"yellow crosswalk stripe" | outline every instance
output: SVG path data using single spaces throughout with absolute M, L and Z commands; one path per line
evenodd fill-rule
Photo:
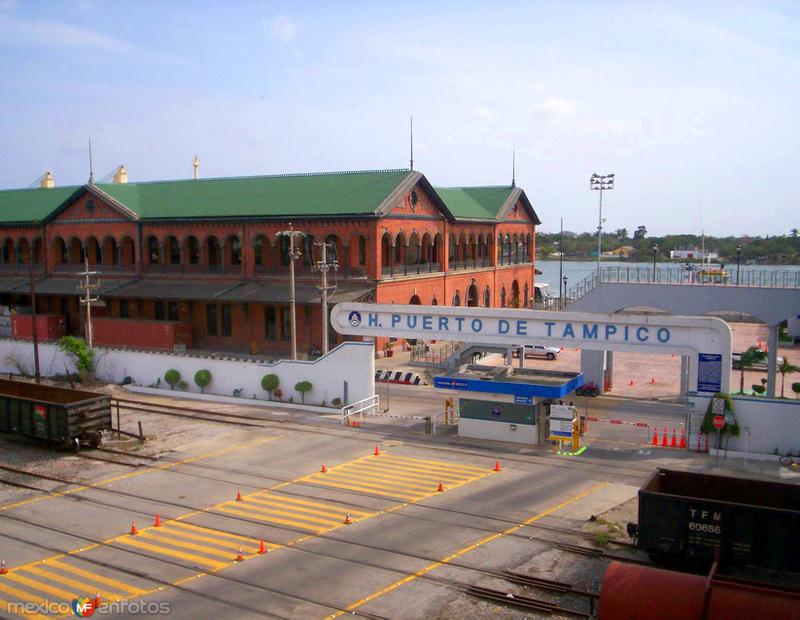
M 452 470 L 458 470 L 477 475 L 484 475 L 490 471 L 472 466 L 461 465 L 445 461 L 415 458 L 402 456 L 391 454 L 386 454 L 376 458 L 385 459 L 383 460 L 392 461 L 410 463 L 418 463 L 430 467 L 435 467 Z
M 207 566 L 216 569 L 222 569 L 227 563 L 214 560 L 193 554 L 178 551 L 148 543 L 130 536 L 117 539 L 115 542 L 151 551 L 157 554 L 171 556 L 201 565 Z
M 69 601 L 81 594 L 70 591 L 66 591 L 59 588 L 24 576 L 17 571 L 4 576 L 11 581 L 18 582 L 31 588 L 60 598 Z
M 324 508 L 331 510 L 346 511 L 352 515 L 369 516 L 374 512 L 367 512 L 346 506 L 342 506 L 332 503 L 324 503 L 299 499 L 282 494 L 268 493 L 264 494 L 258 494 L 254 497 L 263 498 L 275 499 L 280 501 Z
M 18 589 L 8 585 L 4 582 L 0 582 L 0 591 L 9 594 L 15 598 L 26 601 L 37 603 L 41 602 L 41 597 L 37 597 L 26 591 Z M 3 580 L 5 582 L 5 575 Z
M 275 517 L 270 517 L 256 513 L 253 511 L 249 511 L 239 508 L 239 509 L 224 505 L 217 508 L 217 510 L 256 520 L 282 525 L 286 525 L 297 528 L 319 533 L 324 532 L 331 528 L 326 528 L 312 525 L 292 520 Z
M 235 542 L 232 540 L 222 540 L 194 533 L 186 530 L 170 527 L 173 523 L 167 522 L 162 525 L 166 533 L 178 536 L 192 540 L 202 541 L 215 546 L 236 550 L 240 548 L 249 549 L 243 546 L 241 542 Z M 255 539 L 249 539 L 249 543 L 256 543 Z
M 12 614 L 29 619 L 36 620 L 52 620 L 46 616 L 40 614 L 34 613 L 25 613 L 21 612 L 11 611 L 11 606 L 10 602 L 0 599 L 0 609 L 7 614 Z
M 69 578 L 69 577 L 50 572 L 36 566 L 32 566 L 23 570 L 29 572 L 49 580 L 58 582 L 73 588 L 77 588 L 77 591 L 85 593 L 87 595 L 92 596 L 97 592 L 103 600 L 116 600 L 125 596 L 119 594 L 101 589 L 94 585 L 84 582 Z
M 439 478 L 431 478 L 426 481 L 418 481 L 408 482 L 401 476 L 393 474 L 386 474 L 379 471 L 373 472 L 354 472 L 339 472 L 333 479 L 342 478 L 359 481 L 371 481 L 380 482 L 385 481 L 387 485 L 425 492 L 430 491 L 431 486 L 435 488 L 438 484 Z
M 162 543 L 168 545 L 200 552 L 209 555 L 231 560 L 232 554 L 229 552 L 189 542 L 179 540 L 160 532 L 156 534 L 149 530 L 138 535 L 142 537 L 154 542 Z
M 166 525 L 184 528 L 199 532 L 202 532 L 210 536 L 216 537 L 227 538 L 245 543 L 251 543 L 255 540 L 253 538 L 224 531 L 191 524 L 181 520 L 171 520 L 166 522 Z
M 396 492 L 389 492 L 380 490 L 380 488 L 371 488 L 361 485 L 338 483 L 332 480 L 324 482 L 325 486 L 348 490 L 353 490 L 398 499 L 402 499 L 411 500 L 420 499 L 427 496 L 427 494 L 411 494 Z
M 252 504 L 249 499 L 240 506 L 261 513 L 278 515 L 290 517 L 301 520 L 315 523 L 326 524 L 330 526 L 338 524 L 338 520 L 330 518 L 325 519 L 305 514 L 299 511 L 277 509 L 271 505 L 262 505 L 252 502 Z
M 253 503 L 270 507 L 279 507 L 291 511 L 292 514 L 306 514 L 332 517 L 337 518 L 342 511 L 346 511 L 348 509 L 340 508 L 328 507 L 328 510 L 320 510 L 300 505 L 290 504 L 285 504 L 278 498 L 274 498 L 249 497 L 246 503 Z M 367 516 L 363 513 L 358 513 L 363 516 Z
M 436 469 L 428 469 L 388 463 L 360 463 L 348 467 L 347 470 L 352 471 L 383 471 L 400 474 L 413 478 L 417 478 L 435 476 L 451 480 L 469 480 L 476 479 L 487 474 L 485 473 L 476 476 L 447 472 Z
M 100 583 L 111 587 L 117 590 L 128 593 L 132 595 L 141 595 L 146 591 L 136 587 L 77 567 L 70 564 L 63 563 L 56 560 L 47 560 L 41 564 L 48 567 L 54 567 L 59 569 L 82 577 L 92 582 Z
M 428 485 L 409 484 L 390 478 L 383 478 L 375 477 L 369 478 L 363 475 L 355 474 L 343 474 L 341 473 L 336 476 L 328 478 L 331 480 L 355 484 L 366 487 L 370 487 L 385 490 L 394 489 L 404 494 L 417 495 L 427 495 L 436 490 L 436 483 L 432 483 Z

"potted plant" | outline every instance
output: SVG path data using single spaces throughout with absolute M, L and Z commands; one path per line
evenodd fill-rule
M 395 346 L 395 342 L 389 341 L 387 341 L 383 346 L 385 357 L 392 357 L 393 355 L 393 347 Z

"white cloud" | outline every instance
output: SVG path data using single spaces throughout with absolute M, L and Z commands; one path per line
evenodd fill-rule
M 285 43 L 290 43 L 295 37 L 298 31 L 297 25 L 287 16 L 280 14 L 274 17 L 268 24 L 270 34 Z
M 553 96 L 549 96 L 528 108 L 530 112 L 539 113 L 544 113 L 559 117 L 566 117 L 575 115 L 576 107 L 574 103 L 566 99 Z
M 5 11 L 15 9 L 18 4 L 17 0 L 0 0 L 0 11 Z
M 483 106 L 479 106 L 475 108 L 475 113 L 479 116 L 485 118 L 489 118 L 493 116 L 492 111 L 488 108 Z

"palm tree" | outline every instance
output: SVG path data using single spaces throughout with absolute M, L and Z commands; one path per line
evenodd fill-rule
M 778 371 L 782 374 L 781 393 L 781 398 L 784 398 L 784 385 L 786 374 L 797 372 L 800 372 L 800 367 L 794 365 L 789 361 L 788 357 L 784 357 L 782 363 L 778 367 Z
M 740 380 L 740 393 L 743 393 L 744 389 L 744 373 L 746 369 L 751 367 L 758 363 L 762 362 L 766 359 L 767 355 L 766 353 L 757 347 L 753 346 L 742 353 L 739 362 L 741 371 Z

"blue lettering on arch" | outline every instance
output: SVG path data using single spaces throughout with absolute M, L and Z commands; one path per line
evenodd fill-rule
M 449 327 L 448 325 L 449 321 L 447 317 L 441 316 L 440 315 L 438 322 L 438 330 L 441 331 L 449 331 Z
M 462 326 L 465 319 L 462 317 L 456 317 L 455 320 L 457 324 L 457 331 L 460 332 L 462 331 Z
M 547 328 L 547 335 L 548 337 L 552 337 L 552 329 L 555 325 L 555 322 L 547 321 L 546 320 L 545 324 Z
M 368 316 L 368 326 L 371 327 L 375 327 L 379 326 L 378 319 L 378 314 L 376 313 L 369 313 Z
M 417 324 L 417 319 L 418 319 L 417 315 L 407 315 L 407 328 L 412 329 L 416 328 Z
M 625 326 L 624 329 L 624 340 L 627 342 L 629 339 L 629 326 Z
M 564 328 L 562 336 L 564 338 L 569 337 L 573 338 L 575 337 L 574 330 L 571 323 L 566 323 L 564 327 Z
M 508 333 L 510 329 L 510 325 L 508 321 L 503 319 L 500 319 L 498 323 L 498 333 L 501 334 L 506 334 Z
M 660 328 L 657 332 L 657 338 L 660 342 L 665 343 L 669 341 L 671 335 L 669 328 Z
M 391 327 L 395 327 L 401 320 L 401 318 L 399 314 L 392 314 L 391 317 Z
M 471 323 L 471 327 L 472 331 L 476 333 L 480 333 L 482 331 L 483 323 L 482 325 L 482 320 L 478 318 L 474 318 Z
M 587 324 L 583 324 L 583 339 L 598 339 L 598 325 L 594 325 L 590 328 Z
M 424 315 L 422 319 L 422 326 L 423 330 L 431 330 L 432 328 L 432 321 L 433 317 L 430 315 Z
M 527 335 L 527 320 L 516 320 L 516 335 Z
M 641 342 L 646 342 L 649 338 L 649 329 L 646 327 L 639 327 L 636 331 L 636 335 L 637 339 Z M 642 335 L 644 332 L 644 336 Z
M 616 326 L 612 325 L 606 325 L 605 328 L 605 340 L 609 340 L 611 336 L 615 334 L 618 331 Z

